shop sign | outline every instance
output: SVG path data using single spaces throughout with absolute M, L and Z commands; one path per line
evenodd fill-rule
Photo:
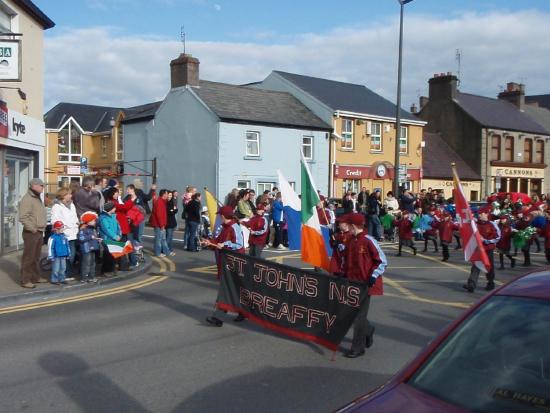
M 44 122 L 22 114 L 9 108 L 8 117 L 8 138 L 23 142 L 29 143 L 42 146 L 45 146 L 45 137 Z
M 0 101 L 0 137 L 7 138 L 8 136 L 8 112 L 7 103 L 3 101 Z
M 67 165 L 66 168 L 66 174 L 69 175 L 80 175 L 81 173 L 81 169 L 79 165 Z
M 544 178 L 544 169 L 538 168 L 532 168 L 510 167 L 491 167 L 491 175 L 495 177 L 501 176 L 499 177 L 522 178 L 530 178 L 539 179 Z
M 21 55 L 20 50 L 21 44 L 19 40 L 0 40 L 0 81 L 21 81 Z
M 335 171 L 334 175 L 338 178 L 349 179 L 365 179 L 369 177 L 370 171 L 370 167 L 352 166 L 345 166 L 335 165 Z

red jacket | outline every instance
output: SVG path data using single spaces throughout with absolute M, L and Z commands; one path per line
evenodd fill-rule
M 250 229 L 249 244 L 261 246 L 265 246 L 267 238 L 269 234 L 269 227 L 267 219 L 265 216 L 254 215 L 245 225 Z
M 406 218 L 402 218 L 395 221 L 394 225 L 398 228 L 399 236 L 400 239 L 407 240 L 412 240 L 413 236 L 412 227 L 413 229 L 413 223 L 407 216 Z
M 477 227 L 483 242 L 484 249 L 487 251 L 494 250 L 497 242 L 500 240 L 500 231 L 496 223 L 489 221 L 485 221 L 477 220 Z
M 501 237 L 499 241 L 497 242 L 496 246 L 499 250 L 506 251 L 510 250 L 511 249 L 513 233 L 512 228 L 509 224 L 505 224 L 505 225 L 499 223 L 499 228 L 501 232 Z
M 367 282 L 371 276 L 376 278 L 376 283 L 368 291 L 368 295 L 383 295 L 383 286 L 382 275 L 387 265 L 387 261 L 385 256 L 377 242 L 364 231 L 356 236 L 351 236 L 345 251 L 344 264 L 344 273 L 349 279 L 357 281 Z
M 152 211 L 150 219 L 150 222 L 153 227 L 161 228 L 165 228 L 167 224 L 167 201 L 162 198 L 157 198 L 154 202 Z
M 328 215 L 324 209 L 325 208 L 316 207 L 317 213 L 319 219 L 320 225 L 329 225 L 328 219 Z
M 332 243 L 333 251 L 330 262 L 329 269 L 331 273 L 338 275 L 344 273 L 344 262 L 345 250 L 352 236 L 353 235 L 349 232 L 338 232 L 334 234 L 334 240 Z
M 435 224 L 438 230 L 441 242 L 451 243 L 453 239 L 453 235 L 454 231 L 459 229 L 458 225 L 452 221 L 443 220 Z
M 114 203 L 115 205 L 116 217 L 121 229 L 121 233 L 124 235 L 130 233 L 131 229 L 127 214 L 128 211 L 134 206 L 134 202 L 129 198 L 126 202 L 120 203 L 116 201 Z
M 221 229 L 215 240 L 216 243 L 221 243 L 225 244 L 224 249 L 226 249 L 238 252 L 243 253 L 245 252 L 243 235 L 242 236 L 242 231 L 239 225 L 235 220 L 232 220 L 227 223 L 221 224 Z

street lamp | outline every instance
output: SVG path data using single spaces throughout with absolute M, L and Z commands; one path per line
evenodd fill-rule
M 403 23 L 404 5 L 413 1 L 414 0 L 398 0 L 400 4 L 400 23 L 399 46 L 398 71 L 397 93 L 396 114 L 395 156 L 394 163 L 394 177 L 393 188 L 394 196 L 399 197 L 399 182 L 400 160 L 400 149 L 401 127 L 401 89 L 402 67 L 402 53 L 403 31 Z

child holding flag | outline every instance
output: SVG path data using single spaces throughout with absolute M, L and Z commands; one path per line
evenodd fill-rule
M 99 232 L 104 244 L 104 249 L 102 271 L 106 276 L 115 271 L 115 260 L 109 251 L 108 246 L 108 242 L 117 242 L 121 240 L 122 233 L 115 214 L 116 210 L 116 205 L 112 202 L 105 202 L 104 209 L 99 218 Z

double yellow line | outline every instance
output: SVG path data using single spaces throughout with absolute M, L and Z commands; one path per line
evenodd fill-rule
M 50 300 L 38 303 L 33 303 L 1 308 L 0 309 L 0 315 L 49 307 L 93 299 L 118 294 L 152 285 L 167 279 L 169 277 L 162 274 L 168 270 L 175 271 L 176 268 L 175 263 L 168 259 L 163 259 L 159 257 L 151 257 L 159 266 L 159 270 L 158 274 L 150 274 L 150 277 L 141 281 L 114 288 L 66 298 Z

